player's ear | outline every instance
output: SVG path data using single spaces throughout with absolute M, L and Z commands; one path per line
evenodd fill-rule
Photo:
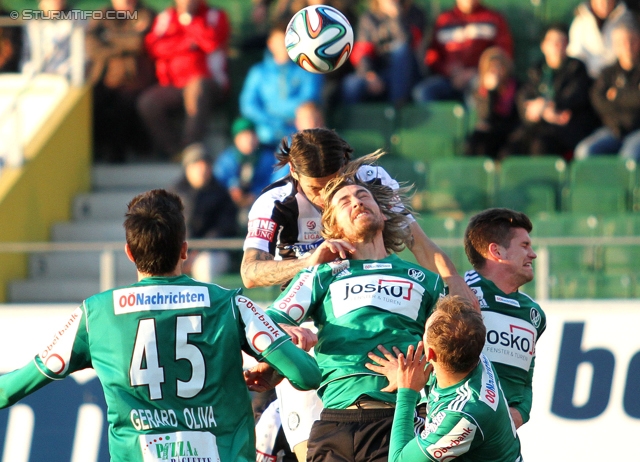
M 498 261 L 500 261 L 503 257 L 502 252 L 502 248 L 499 244 L 495 243 L 490 243 L 488 249 L 488 257 L 493 260 Z
M 186 260 L 187 258 L 188 249 L 188 245 L 186 241 L 181 245 L 180 258 L 182 260 Z
M 432 362 L 437 362 L 437 357 L 436 353 L 433 349 L 433 348 L 427 346 L 425 351 L 425 355 L 427 360 L 430 364 Z
M 125 244 L 125 248 L 124 248 L 126 256 L 127 256 L 129 260 L 135 264 L 135 260 L 133 256 L 130 248 L 128 244 Z

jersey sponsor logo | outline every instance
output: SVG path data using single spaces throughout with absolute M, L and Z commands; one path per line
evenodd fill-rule
M 310 304 L 311 298 L 311 288 L 306 283 L 311 283 L 313 273 L 302 273 L 301 275 L 289 290 L 279 299 L 275 302 L 274 307 L 280 311 L 284 312 L 295 321 L 298 322 L 303 319 Z
M 320 239 L 316 241 L 308 244 L 297 243 L 297 244 L 283 246 L 283 250 L 293 250 L 297 258 L 301 258 L 313 250 L 321 245 L 324 239 Z
M 336 275 L 340 273 L 344 270 L 349 268 L 350 266 L 350 261 L 348 260 L 344 260 L 340 261 L 327 263 L 332 270 L 332 275 Z
M 484 322 L 487 330 L 486 340 L 483 352 L 492 362 L 510 365 L 528 371 L 535 352 L 535 344 L 537 340 L 537 332 L 531 323 L 521 319 L 490 311 L 483 311 Z
M 363 264 L 363 269 L 366 270 L 377 270 L 390 269 L 392 268 L 392 264 L 388 263 L 366 263 L 368 264 Z
M 159 462 L 163 461 L 172 462 L 216 462 L 220 460 L 215 436 L 209 432 L 185 431 L 179 431 L 179 432 L 160 434 L 139 435 L 139 443 L 142 450 L 144 462 Z
M 519 301 L 511 299 L 496 295 L 495 300 L 500 303 L 506 304 L 517 307 L 520 307 Z
M 495 411 L 497 409 L 499 402 L 499 398 L 496 380 L 491 364 L 486 355 L 481 355 L 481 361 L 483 369 L 482 376 L 482 385 L 480 395 L 480 399 L 488 405 Z
M 408 270 L 408 275 L 413 279 L 419 282 L 420 282 L 424 281 L 425 277 L 425 273 L 423 271 L 413 268 L 412 268 Z
M 445 412 L 441 411 L 434 415 L 429 422 L 425 422 L 425 427 L 421 434 L 421 438 L 426 439 L 428 435 L 436 431 L 446 416 Z M 433 401 L 437 401 L 437 394 L 435 400 Z M 433 391 L 432 394 L 436 394 Z
M 274 455 L 266 454 L 258 450 L 256 450 L 256 462 L 276 462 L 278 458 Z
M 530 318 L 532 322 L 533 325 L 537 328 L 539 328 L 541 324 L 542 318 L 542 317 L 539 311 L 535 308 L 531 308 L 530 313 Z
M 458 423 L 445 435 L 433 444 L 427 447 L 427 451 L 436 461 L 441 462 L 452 460 L 468 452 L 471 446 L 477 427 L 477 426 L 462 417 Z
M 62 328 L 56 331 L 52 340 L 43 349 L 38 355 L 46 367 L 55 375 L 62 375 L 67 372 L 72 352 L 73 346 L 83 313 L 81 308 L 77 308 L 69 317 Z
M 271 242 L 275 236 L 276 226 L 276 222 L 270 219 L 266 218 L 256 218 L 248 222 L 248 238 L 256 238 L 266 240 Z
M 236 296 L 236 302 L 240 310 L 241 315 L 245 324 L 245 329 L 247 334 L 247 338 L 250 342 L 252 347 L 257 353 L 261 353 L 267 349 L 275 340 L 284 336 L 284 334 L 268 316 L 250 300 L 242 296 Z
M 158 286 L 130 287 L 113 291 L 113 302 L 115 315 L 119 315 L 143 311 L 183 309 L 188 308 L 201 308 L 210 306 L 209 292 L 207 288 L 202 286 L 183 286 L 163 285 Z
M 395 278 L 372 274 L 373 275 L 362 276 L 339 280 L 335 280 L 330 287 L 334 316 L 339 317 L 363 307 L 373 307 L 404 315 L 414 320 L 418 318 L 424 290 L 422 286 L 410 280 L 403 278 Z
M 484 298 L 484 295 L 481 287 L 470 287 L 470 288 L 475 294 L 477 298 L 481 308 L 488 308 L 489 306 Z

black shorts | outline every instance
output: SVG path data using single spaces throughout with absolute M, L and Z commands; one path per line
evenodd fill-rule
M 329 409 L 324 409 L 319 420 L 313 424 L 308 442 L 307 462 L 344 462 L 348 461 L 369 462 L 387 462 L 394 413 L 395 408 L 388 409 L 347 409 L 343 410 Z

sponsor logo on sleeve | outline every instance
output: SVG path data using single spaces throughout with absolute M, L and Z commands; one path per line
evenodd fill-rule
M 450 461 L 468 452 L 471 446 L 477 428 L 478 427 L 463 417 L 450 431 L 436 442 L 427 447 L 429 454 L 438 462 Z
M 139 435 L 139 443 L 141 447 L 143 456 L 143 462 L 218 462 L 220 459 L 215 436 L 209 432 L 185 431 L 162 434 L 149 434 Z
M 160 286 L 149 286 L 131 287 L 113 291 L 113 302 L 115 315 L 121 315 L 135 312 L 159 310 L 168 310 L 192 308 L 201 308 L 210 306 L 210 301 L 208 288 L 203 286 L 184 286 L 162 285 Z
M 236 296 L 236 302 L 240 310 L 241 315 L 245 324 L 246 335 L 252 348 L 258 353 L 263 353 L 275 340 L 285 336 L 284 332 L 253 302 L 245 297 L 241 296 Z
M 274 303 L 273 308 L 285 313 L 295 321 L 298 322 L 303 319 L 311 302 L 311 289 L 310 285 L 312 281 L 313 273 L 303 273 L 290 289 Z
M 425 277 L 425 273 L 422 271 L 414 268 L 410 268 L 408 271 L 408 275 L 413 279 L 419 282 L 420 282 L 424 281 Z
M 63 375 L 67 372 L 75 339 L 83 313 L 82 308 L 77 308 L 70 316 L 65 323 L 64 326 L 56 331 L 53 338 L 42 350 L 38 355 L 46 367 L 55 375 Z
M 475 294 L 479 302 L 481 308 L 488 308 L 488 304 L 484 298 L 484 295 L 481 287 L 470 287 L 470 288 Z
M 495 300 L 500 303 L 506 304 L 517 307 L 520 307 L 519 301 L 511 299 L 496 295 Z
M 332 275 L 336 275 L 349 268 L 350 266 L 350 261 L 348 260 L 344 260 L 342 261 L 332 262 L 328 263 L 329 266 L 332 270 Z
M 495 411 L 497 409 L 499 402 L 499 398 L 496 380 L 491 364 L 486 355 L 481 355 L 481 360 L 483 369 L 482 376 L 482 386 L 481 388 L 480 399 L 488 405 Z
M 424 294 L 424 288 L 409 279 L 401 278 L 387 278 L 372 274 L 365 276 L 353 277 L 348 279 L 336 280 L 330 284 L 330 289 L 334 315 L 339 317 L 364 307 L 374 307 L 404 315 L 416 320 L 419 314 L 421 301 Z
M 483 352 L 491 362 L 509 365 L 528 371 L 535 352 L 535 345 L 537 338 L 537 332 L 531 323 L 521 319 L 490 311 L 483 311 L 483 317 L 487 332 L 486 340 Z
M 366 263 L 368 264 L 363 264 L 363 269 L 366 270 L 377 270 L 392 269 L 392 264 L 388 263 Z
M 270 242 L 274 240 L 276 229 L 276 224 L 273 220 L 266 218 L 256 218 L 248 222 L 248 237 L 262 239 Z

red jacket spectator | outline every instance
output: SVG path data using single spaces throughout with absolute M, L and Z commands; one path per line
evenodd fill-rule
M 435 23 L 432 40 L 425 57 L 425 63 L 433 73 L 444 75 L 450 77 L 451 71 L 457 68 L 477 68 L 481 54 L 486 49 L 492 46 L 498 46 L 506 51 L 510 57 L 513 57 L 513 41 L 507 24 L 504 18 L 497 12 L 478 4 L 473 9 L 471 13 L 465 14 L 457 6 L 440 14 Z
M 151 31 L 145 38 L 145 45 L 148 52 L 155 61 L 157 78 L 161 85 L 182 88 L 192 79 L 198 77 L 212 78 L 224 88 L 228 88 L 228 78 L 226 64 L 226 55 L 230 32 L 230 24 L 226 13 L 220 9 L 209 7 L 203 1 L 193 17 L 179 17 L 174 7 L 168 8 L 157 17 Z

